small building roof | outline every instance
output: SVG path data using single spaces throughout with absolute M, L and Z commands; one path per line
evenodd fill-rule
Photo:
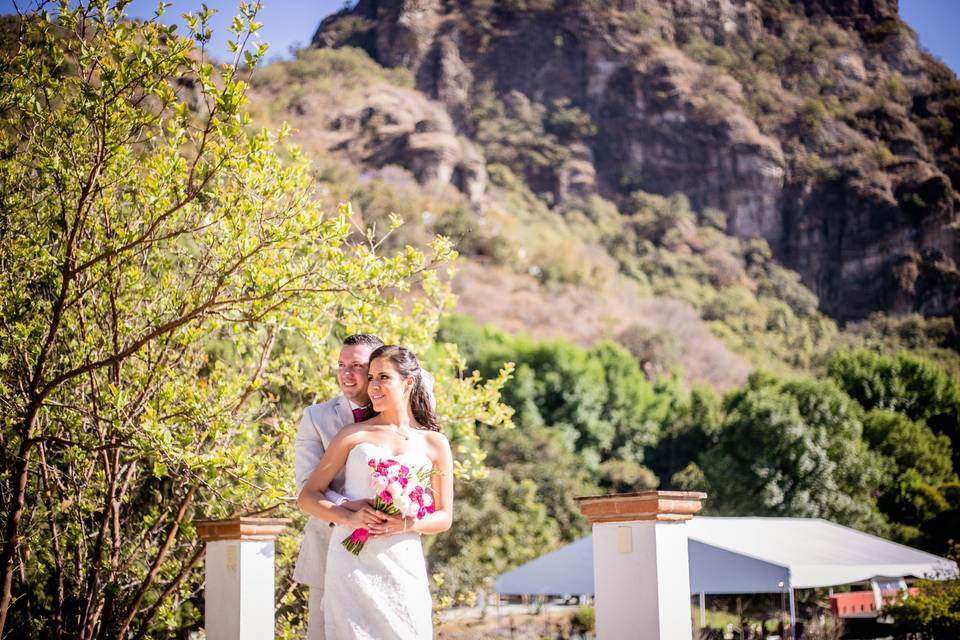
M 688 528 L 691 593 L 776 593 L 781 591 L 780 581 L 788 588 L 826 587 L 868 581 L 877 577 L 934 577 L 956 572 L 957 564 L 937 556 L 824 520 L 803 518 L 697 517 L 682 525 Z M 495 590 L 503 594 L 559 595 L 593 595 L 592 538 L 588 536 L 497 577 Z

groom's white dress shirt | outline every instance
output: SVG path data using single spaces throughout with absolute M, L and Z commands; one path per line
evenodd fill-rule
M 309 406 L 304 410 L 295 441 L 295 470 L 297 494 L 301 492 L 309 477 L 319 462 L 330 442 L 343 426 L 353 424 L 354 420 L 351 404 L 346 397 L 341 395 L 326 402 Z M 323 588 L 327 553 L 331 535 L 330 523 L 309 516 L 293 576 L 296 582 L 311 585 L 311 592 Z M 331 502 L 338 503 L 346 499 L 342 494 L 344 489 L 345 473 L 342 469 L 332 481 L 326 495 Z

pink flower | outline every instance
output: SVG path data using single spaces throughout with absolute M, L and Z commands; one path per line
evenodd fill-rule
M 380 493 L 380 498 L 386 503 L 392 503 L 393 499 L 393 496 L 386 490 L 385 490 Z
M 369 537 L 369 533 L 367 529 L 363 528 L 358 528 L 353 531 L 350 538 L 350 542 L 354 544 L 359 543 L 365 543 Z

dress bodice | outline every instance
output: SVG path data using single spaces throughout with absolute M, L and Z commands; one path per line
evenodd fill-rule
M 367 442 L 363 442 L 354 446 L 349 453 L 345 466 L 345 495 L 351 499 L 371 499 L 375 496 L 373 490 L 370 486 L 370 478 L 373 472 L 368 462 L 375 460 L 394 459 L 414 469 L 429 470 L 432 466 L 432 462 L 425 452 L 417 452 L 396 454 L 382 446 Z
M 419 533 L 409 531 L 368 539 L 358 556 L 348 552 L 339 542 L 351 535 L 352 527 L 338 525 L 332 529 L 326 567 L 323 599 L 325 637 L 340 640 L 429 640 L 433 639 L 431 605 L 427 570 Z M 370 460 L 394 459 L 414 469 L 431 469 L 432 463 L 425 452 L 394 455 L 389 449 L 370 443 L 360 443 L 349 452 L 345 465 L 345 496 L 354 499 L 368 499 L 374 497 L 370 482 L 372 471 L 369 465 Z

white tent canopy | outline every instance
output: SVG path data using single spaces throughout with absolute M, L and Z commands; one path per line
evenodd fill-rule
M 688 528 L 691 593 L 778 593 L 785 589 L 824 587 L 868 581 L 878 577 L 888 578 L 933 576 L 956 571 L 957 565 L 940 557 L 820 519 L 790 518 L 731 518 L 697 517 L 683 525 Z M 561 595 L 593 595 L 592 538 L 588 536 L 498 577 L 495 589 L 502 594 Z

